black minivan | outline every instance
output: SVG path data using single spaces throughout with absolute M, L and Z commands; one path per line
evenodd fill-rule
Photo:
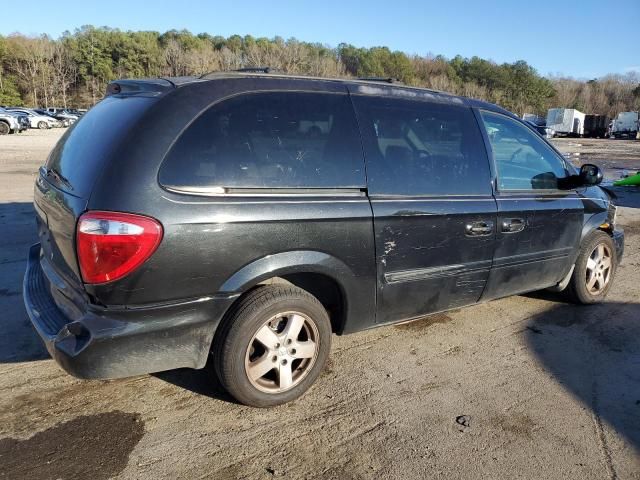
M 344 334 L 524 292 L 553 288 L 579 304 L 603 301 L 623 253 L 623 233 L 616 225 L 616 209 L 606 192 L 597 186 L 603 176 L 596 165 L 584 165 L 578 172 L 545 140 L 510 112 L 484 102 L 387 82 L 296 77 L 257 72 L 230 72 L 191 78 L 116 81 L 109 85 L 107 95 L 61 138 L 37 176 L 34 199 L 40 243 L 31 248 L 24 284 L 24 299 L 30 318 L 54 359 L 68 372 L 80 378 L 114 378 L 184 367 L 203 368 L 210 358 L 220 382 L 238 401 L 255 406 L 277 405 L 299 397 L 316 381 L 329 355 L 332 333 Z

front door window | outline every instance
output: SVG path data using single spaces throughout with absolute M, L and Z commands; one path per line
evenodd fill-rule
M 567 173 L 564 163 L 554 150 L 535 132 L 515 120 L 503 115 L 483 110 L 481 114 L 490 141 L 497 170 L 498 184 L 498 189 L 502 191 L 517 190 L 549 190 L 558 188 L 558 179 L 566 177 Z

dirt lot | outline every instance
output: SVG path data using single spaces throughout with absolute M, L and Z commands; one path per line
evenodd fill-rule
M 632 140 L 584 139 L 559 138 L 552 141 L 563 153 L 568 154 L 573 163 L 578 166 L 584 163 L 594 163 L 600 166 L 605 172 L 605 181 L 611 181 L 619 179 L 624 172 L 635 173 L 640 170 L 640 141 Z
M 268 410 L 257 410 L 234 404 L 212 381 L 209 371 L 178 371 L 114 381 L 79 381 L 67 375 L 45 354 L 22 306 L 21 283 L 28 246 L 35 241 L 31 203 L 33 176 L 61 132 L 55 130 L 0 137 L 0 435 L 0 479 L 133 478 L 463 478 L 640 479 L 640 210 L 625 207 L 619 216 L 627 231 L 626 255 L 606 304 L 590 308 L 569 306 L 548 295 L 521 296 L 442 314 L 421 321 L 335 338 L 330 365 L 311 392 L 295 403 Z M 611 170 L 624 164 L 640 170 L 640 143 L 561 140 L 563 150 L 579 149 L 596 162 L 611 161 Z M 626 193 L 631 205 L 640 194 Z

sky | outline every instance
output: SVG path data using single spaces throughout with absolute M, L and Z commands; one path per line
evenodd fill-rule
M 335 46 L 343 42 L 360 47 L 384 46 L 411 54 L 441 54 L 450 58 L 458 54 L 466 57 L 477 56 L 500 63 L 525 60 L 543 75 L 563 75 L 583 79 L 597 78 L 608 73 L 640 72 L 640 0 L 597 1 L 593 0 L 526 1 L 486 0 L 385 0 L 344 0 L 284 1 L 272 0 L 252 1 L 159 0 L 115 2 L 83 0 L 7 2 L 0 14 L 0 34 L 7 35 L 16 32 L 30 35 L 46 33 L 56 38 L 65 31 L 73 31 L 82 25 L 107 26 L 124 30 L 154 30 L 187 29 L 194 33 L 206 32 L 215 35 L 249 34 L 255 37 L 285 37 Z

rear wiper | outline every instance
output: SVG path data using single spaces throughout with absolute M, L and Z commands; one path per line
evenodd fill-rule
M 60 173 L 55 169 L 47 167 L 45 169 L 47 177 L 48 176 L 50 176 L 54 178 L 57 182 L 62 184 L 70 190 L 73 190 L 73 187 L 69 180 Z

